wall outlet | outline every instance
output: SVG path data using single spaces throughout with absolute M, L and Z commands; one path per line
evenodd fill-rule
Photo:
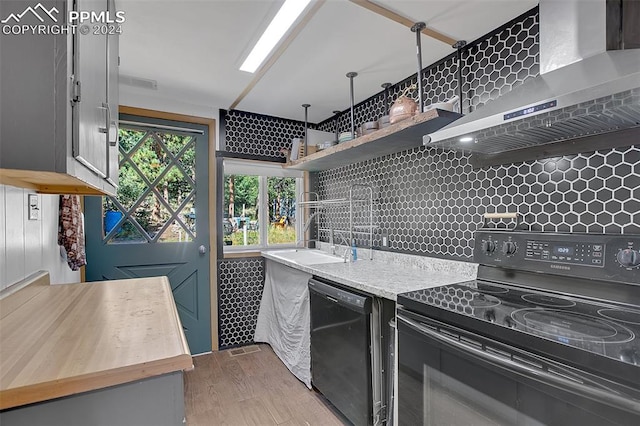
M 40 220 L 40 202 L 39 198 L 37 194 L 28 194 L 28 220 Z

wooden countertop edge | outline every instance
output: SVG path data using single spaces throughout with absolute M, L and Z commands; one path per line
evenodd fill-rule
M 21 307 L 39 294 L 43 287 L 50 285 L 50 277 L 48 271 L 39 271 L 22 280 L 0 291 L 0 318 L 4 318 Z
M 180 337 L 182 349 L 184 353 L 188 355 L 191 360 L 191 355 L 186 336 L 184 333 L 184 329 L 181 323 L 180 317 L 177 308 L 173 295 L 168 277 L 164 276 L 162 278 L 168 290 L 168 294 L 171 295 L 172 301 L 171 308 L 173 313 L 176 320 L 176 331 Z M 183 369 L 188 370 L 193 369 L 193 362 L 189 367 Z
M 11 389 L 0 392 L 0 410 L 6 409 L 72 395 L 144 379 L 169 373 L 191 369 L 194 365 L 190 354 L 186 353 L 154 362 L 138 365 L 133 365 L 110 370 L 77 376 L 63 380 L 55 380 L 18 388 Z

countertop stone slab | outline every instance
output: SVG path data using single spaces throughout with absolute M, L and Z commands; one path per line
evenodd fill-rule
M 261 252 L 263 257 L 358 290 L 395 301 L 398 294 L 405 292 L 474 280 L 477 274 L 477 264 L 471 263 L 389 252 L 373 251 L 373 260 L 369 260 L 369 251 L 365 249 L 359 249 L 358 253 L 360 258 L 356 262 L 304 265 L 272 255 L 275 250 L 266 250 Z M 322 242 L 320 249 L 328 250 L 328 244 Z M 340 246 L 336 253 L 342 253 L 345 248 Z

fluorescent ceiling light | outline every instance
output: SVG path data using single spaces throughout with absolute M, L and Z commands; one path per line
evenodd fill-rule
M 239 70 L 254 73 L 276 45 L 310 2 L 312 0 L 286 0 L 280 9 L 241 66 Z

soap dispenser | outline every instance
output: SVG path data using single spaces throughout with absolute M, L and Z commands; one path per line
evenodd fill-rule
M 352 261 L 356 261 L 357 259 L 357 249 L 355 241 L 355 239 L 352 239 L 351 252 Z

